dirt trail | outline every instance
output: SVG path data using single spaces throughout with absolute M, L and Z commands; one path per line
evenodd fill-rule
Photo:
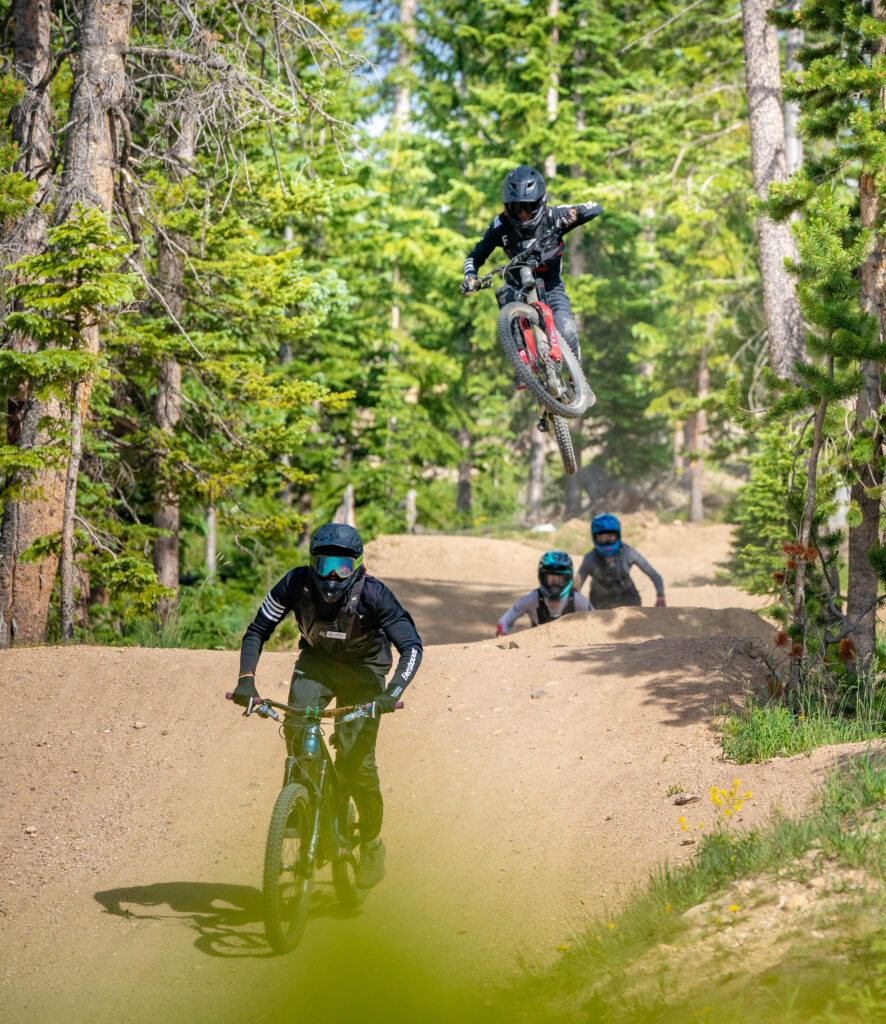
M 384 720 L 378 755 L 386 804 L 387 878 L 355 916 L 342 917 L 324 880 L 318 887 L 304 941 L 290 958 L 271 958 L 262 936 L 258 890 L 265 828 L 279 782 L 283 747 L 271 723 L 243 719 L 219 697 L 236 676 L 237 653 L 86 648 L 0 652 L 0 1021 L 263 1021 L 292 1019 L 294 1000 L 320 1021 L 468 1019 L 456 1000 L 466 989 L 504 977 L 520 957 L 547 964 L 587 913 L 614 907 L 654 864 L 691 855 L 676 817 L 683 813 L 692 828 L 711 823 L 707 791 L 737 778 L 755 795 L 742 809 L 742 826 L 760 819 L 773 805 L 796 808 L 833 762 L 837 750 L 738 769 L 721 761 L 712 722 L 716 707 L 762 681 L 743 644 L 771 632 L 736 590 L 715 584 L 711 566 L 725 554 L 726 529 L 652 528 L 640 548 L 667 579 L 671 607 L 616 610 L 573 617 L 496 642 L 488 637 L 501 610 L 531 586 L 541 543 L 440 537 L 378 538 L 368 549 L 369 570 L 391 582 L 430 645 L 405 711 Z M 293 656 L 266 651 L 258 678 L 260 692 L 283 699 Z M 679 787 L 703 799 L 678 809 L 667 791 Z

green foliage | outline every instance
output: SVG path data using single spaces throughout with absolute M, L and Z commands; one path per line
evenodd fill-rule
M 28 180 L 22 172 L 14 171 L 13 168 L 20 155 L 16 144 L 12 142 L 8 129 L 4 128 L 0 133 L 0 225 L 6 227 L 27 210 L 36 189 L 36 183 Z M 0 124 L 7 125 L 11 109 L 21 101 L 24 91 L 22 84 L 10 75 L 0 76 Z
M 807 689 L 790 709 L 777 701 L 761 706 L 751 698 L 741 712 L 728 714 L 722 726 L 723 755 L 739 764 L 764 761 L 773 757 L 788 756 L 831 744 L 861 742 L 886 736 L 886 702 L 876 688 L 868 700 L 858 700 L 856 687 L 835 692 Z

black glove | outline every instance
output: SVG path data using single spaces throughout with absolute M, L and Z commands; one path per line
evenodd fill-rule
M 247 707 L 250 698 L 260 699 L 254 681 L 254 676 L 250 675 L 243 675 L 239 677 L 237 686 L 233 693 L 232 699 L 235 704 L 242 707 Z
M 393 684 L 387 688 L 383 694 L 376 698 L 374 702 L 376 713 L 379 715 L 395 711 L 398 698 L 402 693 L 402 689 L 398 684 L 395 688 Z
M 565 209 L 554 221 L 553 224 L 554 229 L 559 233 L 564 231 L 575 223 L 578 218 L 578 212 L 575 206 Z
M 461 291 L 463 295 L 468 295 L 479 289 L 479 280 L 476 274 L 466 274 L 461 285 Z

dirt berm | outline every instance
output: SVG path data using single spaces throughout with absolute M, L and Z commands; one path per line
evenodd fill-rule
M 669 578 L 669 594 L 714 593 L 725 606 L 624 609 L 569 618 L 501 640 L 441 643 L 439 616 L 445 611 L 446 634 L 492 629 L 500 610 L 532 585 L 539 545 L 484 540 L 462 567 L 463 584 L 486 591 L 482 619 L 473 605 L 439 598 L 457 568 L 431 575 L 450 539 L 425 537 L 374 542 L 369 568 L 384 578 L 385 558 L 394 559 L 413 591 L 401 594 L 430 643 L 404 710 L 384 720 L 378 750 L 386 807 L 387 878 L 354 916 L 341 914 L 324 873 L 301 947 L 286 958 L 271 957 L 262 932 L 259 888 L 264 834 L 281 775 L 282 745 L 271 722 L 243 719 L 222 697 L 236 677 L 237 652 L 92 648 L 26 649 L 0 653 L 0 1021 L 19 1022 L 275 1021 L 466 1020 L 459 994 L 506 977 L 522 958 L 546 964 L 591 909 L 614 908 L 657 862 L 690 857 L 678 814 L 694 829 L 710 815 L 707 791 L 737 778 L 754 796 L 744 804 L 738 828 L 760 819 L 774 805 L 795 809 L 834 760 L 835 750 L 738 769 L 721 760 L 713 722 L 719 706 L 761 682 L 759 663 L 742 653 L 771 632 L 736 591 L 715 585 L 710 565 L 656 565 Z M 259 691 L 282 700 L 293 660 L 290 652 L 265 652 L 258 675 Z M 678 809 L 669 789 L 701 794 L 702 800 Z M 490 567 L 513 556 L 513 572 L 493 578 Z M 405 555 L 428 567 L 423 584 L 406 564 Z M 716 541 L 696 534 L 723 554 L 722 527 Z

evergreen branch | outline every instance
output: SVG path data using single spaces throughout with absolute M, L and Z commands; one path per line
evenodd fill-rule
M 158 299 L 166 312 L 196 354 L 202 359 L 206 358 L 190 337 L 187 331 L 172 311 L 165 297 L 160 290 L 155 287 L 144 270 L 130 255 L 124 259 L 136 273 L 140 276 L 149 292 Z
M 713 140 L 740 129 L 746 126 L 747 121 L 743 120 L 719 131 L 702 135 L 690 140 L 682 146 L 677 158 L 668 176 L 669 178 L 673 179 L 688 149 L 695 144 Z
M 708 0 L 696 0 L 694 2 L 644 35 L 632 41 L 618 52 L 623 53 L 635 46 L 650 38 L 695 8 Z

